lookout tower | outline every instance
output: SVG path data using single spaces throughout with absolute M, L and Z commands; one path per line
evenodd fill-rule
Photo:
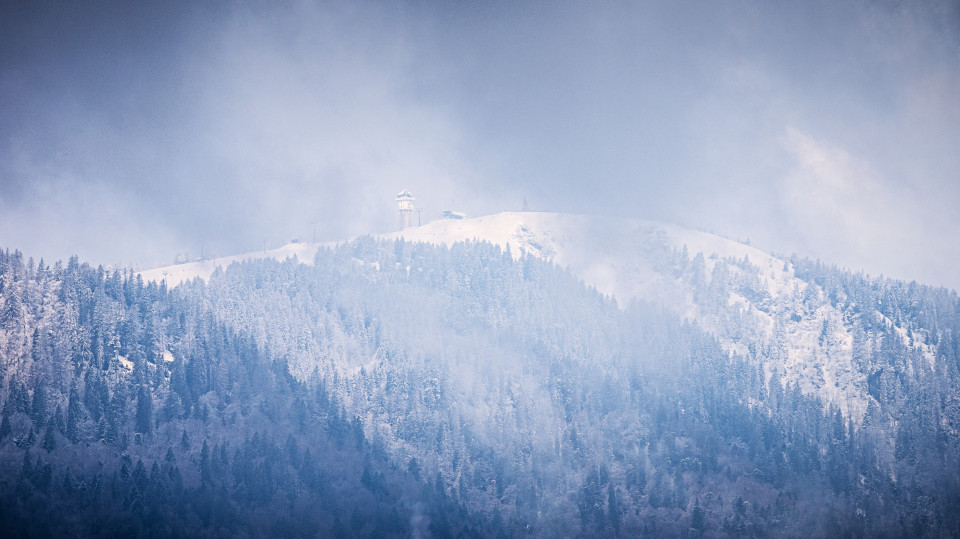
M 399 228 L 402 230 L 410 226 L 411 216 L 415 210 L 414 203 L 415 198 L 407 189 L 403 189 L 396 197 L 398 214 Z

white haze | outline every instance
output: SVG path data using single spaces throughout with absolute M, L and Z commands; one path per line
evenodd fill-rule
M 51 259 L 77 254 L 96 263 L 168 264 L 177 251 L 222 255 L 280 245 L 293 238 L 331 240 L 394 228 L 393 195 L 405 186 L 415 194 L 427 220 L 450 208 L 473 215 L 519 209 L 525 197 L 533 209 L 658 219 L 711 230 L 767 250 L 811 256 L 869 272 L 960 288 L 960 214 L 960 10 L 951 1 L 913 5 L 812 3 L 497 3 L 484 5 L 290 2 L 277 5 L 197 5 L 99 3 L 70 7 L 4 4 L 0 19 L 0 246 Z

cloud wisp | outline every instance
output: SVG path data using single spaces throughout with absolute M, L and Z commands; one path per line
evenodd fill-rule
M 168 263 L 179 250 L 233 253 L 300 238 L 334 240 L 393 227 L 392 196 L 404 186 L 414 192 L 428 219 L 449 208 L 473 215 L 518 208 L 525 197 L 532 208 L 667 220 L 753 240 L 762 249 L 818 257 L 856 269 L 959 287 L 960 219 L 953 210 L 960 198 L 960 9 L 949 1 L 900 6 L 822 3 L 779 5 L 745 0 L 728 4 L 492 3 L 477 5 L 288 2 L 268 5 L 94 3 L 66 8 L 52 5 L 5 7 L 0 32 L 0 238 L 4 245 L 49 258 L 77 254 L 98 262 Z

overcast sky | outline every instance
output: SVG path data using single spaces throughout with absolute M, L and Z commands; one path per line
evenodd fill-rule
M 525 197 L 531 209 L 656 219 L 711 231 L 781 254 L 799 253 L 858 270 L 960 288 L 960 6 L 947 2 L 408 2 L 72 3 L 4 2 L 0 8 L 0 246 L 51 260 L 76 254 L 93 263 L 169 264 L 177 252 L 228 254 L 279 245 L 293 238 L 335 240 L 395 227 L 394 195 L 405 187 L 413 192 L 426 220 L 449 208 L 476 215 L 520 208 Z

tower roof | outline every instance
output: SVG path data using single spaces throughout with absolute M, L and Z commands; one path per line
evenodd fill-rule
M 396 198 L 399 200 L 404 199 L 413 199 L 415 198 L 406 188 L 401 191 L 401 192 L 397 194 Z

